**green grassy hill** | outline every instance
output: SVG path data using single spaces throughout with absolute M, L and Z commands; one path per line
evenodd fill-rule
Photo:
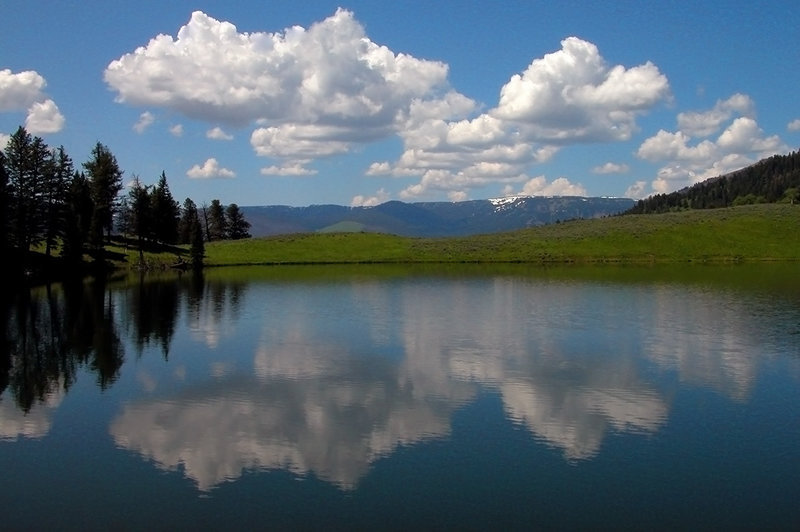
M 206 265 L 211 266 L 261 264 L 429 263 L 434 262 L 509 262 L 550 263 L 718 261 L 761 260 L 800 260 L 800 206 L 788 204 L 761 204 L 709 210 L 696 210 L 661 214 L 618 216 L 600 219 L 573 221 L 505 233 L 452 238 L 411 238 L 380 234 L 358 233 L 299 234 L 234 241 L 213 242 L 206 245 Z

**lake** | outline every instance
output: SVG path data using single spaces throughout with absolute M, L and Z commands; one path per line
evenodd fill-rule
M 426 266 L 215 268 L 201 276 L 169 274 L 55 285 L 7 295 L 0 308 L 4 342 L 0 359 L 0 502 L 3 530 L 348 529 L 640 529 L 799 529 L 800 513 L 800 264 L 632 267 Z

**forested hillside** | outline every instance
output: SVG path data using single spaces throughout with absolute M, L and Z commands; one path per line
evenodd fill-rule
M 747 204 L 784 202 L 795 203 L 800 202 L 800 150 L 789 154 L 772 156 L 740 170 L 716 177 L 672 193 L 655 195 L 639 201 L 624 214 L 660 213 L 679 210 L 718 208 Z

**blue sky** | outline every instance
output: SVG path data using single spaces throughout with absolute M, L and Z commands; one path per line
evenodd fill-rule
M 30 1 L 8 0 L 0 18 L 0 136 L 8 136 L 21 124 L 53 146 L 63 145 L 79 166 L 98 140 L 112 149 L 128 181 L 134 175 L 153 185 L 163 170 L 175 199 L 253 205 L 371 205 L 390 200 L 427 201 L 478 199 L 520 194 L 642 197 L 657 192 L 667 192 L 749 164 L 764 156 L 796 150 L 800 144 L 800 12 L 792 2 L 653 2 L 301 1 Z

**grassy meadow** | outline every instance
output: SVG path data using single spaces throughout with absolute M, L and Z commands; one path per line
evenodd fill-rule
M 382 234 L 354 232 L 297 234 L 243 240 L 211 242 L 206 245 L 206 266 L 274 264 L 438 263 L 629 263 L 771 261 L 800 260 L 800 206 L 788 204 L 761 204 L 709 210 L 694 210 L 662 214 L 630 215 L 588 220 L 577 220 L 505 233 L 449 238 L 413 238 Z M 161 258 L 166 263 L 175 260 L 175 254 Z

